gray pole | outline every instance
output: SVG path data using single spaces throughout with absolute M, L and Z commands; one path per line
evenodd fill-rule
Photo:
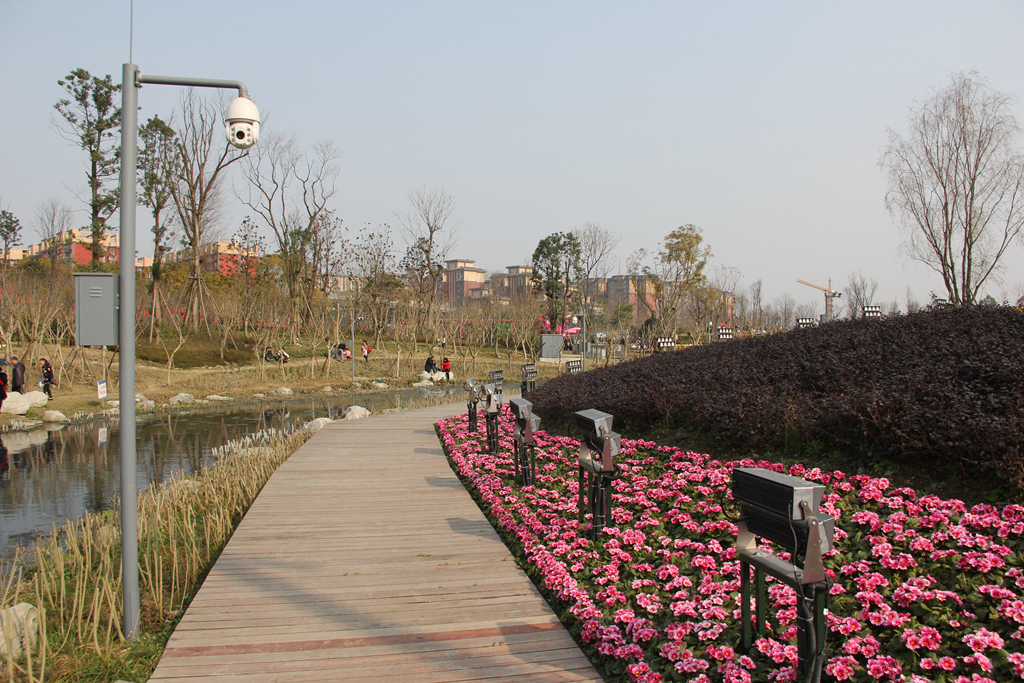
M 123 64 L 122 96 L 120 195 L 119 322 L 119 414 L 122 566 L 124 617 L 123 635 L 130 640 L 137 639 L 140 613 L 137 514 L 137 481 L 135 377 L 135 281 L 137 134 L 138 86 L 142 83 L 237 89 L 240 95 L 247 96 L 247 88 L 239 81 L 230 81 L 141 75 L 136 64 Z
M 137 479 L 135 377 L 135 282 L 137 123 L 138 96 L 136 83 L 137 65 L 123 64 L 122 96 L 120 195 L 119 320 L 119 429 L 123 598 L 124 611 L 123 620 L 123 635 L 130 640 L 137 640 L 140 612 L 137 524 Z
M 582 371 L 587 372 L 587 328 L 586 305 L 586 301 L 584 298 L 584 305 L 582 315 L 583 321 L 582 325 L 583 345 Z

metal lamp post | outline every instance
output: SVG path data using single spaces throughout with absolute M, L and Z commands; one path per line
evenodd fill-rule
M 136 301 L 135 280 L 137 136 L 138 88 L 142 83 L 214 88 L 237 89 L 240 98 L 248 98 L 247 87 L 239 81 L 153 76 L 140 74 L 137 64 L 125 63 L 122 74 L 122 107 L 120 188 L 119 329 L 119 399 L 121 518 L 123 600 L 124 611 L 123 629 L 126 639 L 137 639 L 140 609 L 138 559 L 137 504 L 136 408 L 135 399 L 135 313 Z M 258 117 L 250 142 L 231 142 L 236 146 L 247 147 L 254 143 L 258 132 Z

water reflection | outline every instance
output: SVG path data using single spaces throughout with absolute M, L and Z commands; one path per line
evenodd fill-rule
M 29 432 L 0 433 L 0 554 L 10 551 L 15 544 L 23 545 L 67 519 L 109 508 L 120 489 L 119 466 L 119 430 L 115 421 L 73 425 L 55 425 Z M 321 397 L 282 402 L 256 402 L 199 408 L 163 416 L 140 416 L 136 427 L 137 457 L 137 485 L 141 490 L 154 481 L 163 482 L 176 473 L 193 474 L 211 463 L 213 449 L 231 440 L 271 427 L 289 432 L 318 417 L 341 418 L 351 404 L 361 405 L 378 414 L 386 409 L 404 407 L 429 395 L 441 402 L 446 396 L 456 401 L 465 395 L 463 389 L 419 389 L 353 396 Z

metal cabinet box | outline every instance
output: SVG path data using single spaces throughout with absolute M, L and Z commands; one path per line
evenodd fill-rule
M 74 273 L 76 307 L 75 334 L 76 344 L 82 346 L 105 345 L 117 345 L 119 341 L 119 278 L 117 274 L 109 273 Z
M 563 336 L 559 335 L 541 334 L 542 343 L 541 358 L 559 358 L 561 353 L 563 341 Z

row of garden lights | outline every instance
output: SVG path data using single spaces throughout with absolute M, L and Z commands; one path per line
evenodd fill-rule
M 762 468 L 735 468 L 733 472 L 732 497 L 742 505 L 738 522 L 737 553 L 741 563 L 741 617 L 743 625 L 743 649 L 751 648 L 751 566 L 756 590 L 756 627 L 760 638 L 765 636 L 767 598 L 764 574 L 768 574 L 793 587 L 798 596 L 798 661 L 805 683 L 819 683 L 824 663 L 827 603 L 832 581 L 824 571 L 823 558 L 833 547 L 835 519 L 819 511 L 826 487 L 822 485 Z M 594 409 L 575 412 L 577 427 L 580 431 L 578 504 L 580 525 L 584 525 L 587 514 L 591 517 L 590 537 L 595 539 L 610 522 L 613 508 L 612 483 L 620 469 L 613 459 L 621 453 L 621 435 L 612 431 L 613 415 Z M 789 551 L 793 564 L 758 548 L 756 536 L 777 544 Z
M 794 588 L 797 593 L 799 668 L 806 683 L 819 683 L 823 666 L 828 596 L 832 581 L 825 571 L 822 557 L 833 549 L 835 519 L 820 512 L 825 486 L 762 468 L 734 468 L 732 496 L 741 506 L 737 538 L 737 554 L 741 563 L 741 616 L 743 627 L 743 649 L 749 650 L 752 643 L 752 622 L 761 638 L 765 636 L 767 596 L 764 575 L 770 575 Z M 613 431 L 613 415 L 595 409 L 576 411 L 576 425 L 581 434 L 578 458 L 578 513 L 581 526 L 590 516 L 590 536 L 593 540 L 611 523 L 613 507 L 613 481 L 618 478 L 621 466 L 614 461 L 622 452 L 621 435 Z M 540 427 L 541 418 L 533 413 L 533 404 L 523 397 L 508 401 L 514 421 L 514 477 L 519 486 L 536 486 L 536 433 Z M 476 431 L 476 405 L 482 391 L 487 419 L 488 451 L 497 455 L 497 417 L 501 409 L 502 371 L 492 371 L 489 376 L 491 382 L 480 387 L 471 379 L 466 380 L 470 396 L 470 431 Z M 789 553 L 793 563 L 758 548 L 757 537 L 782 546 Z M 756 618 L 751 618 L 751 578 L 755 589 Z

